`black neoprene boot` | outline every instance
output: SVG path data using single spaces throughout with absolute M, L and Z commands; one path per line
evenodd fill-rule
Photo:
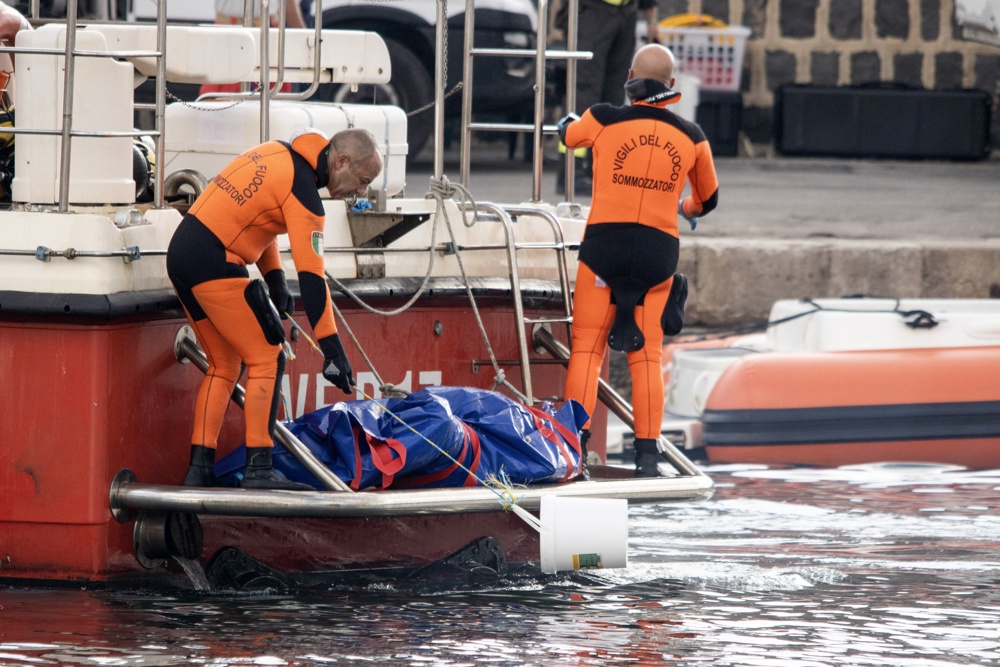
M 184 486 L 207 487 L 217 486 L 217 481 L 214 473 L 215 449 L 199 445 L 192 445 L 191 450 L 189 467 L 181 484 Z
M 634 476 L 638 478 L 662 477 L 663 475 L 658 468 L 659 454 L 657 440 L 653 439 L 642 439 L 638 438 L 634 440 L 635 456 L 635 464 L 636 466 Z
M 247 461 L 241 486 L 250 489 L 277 489 L 310 491 L 315 489 L 309 485 L 289 480 L 272 468 L 272 457 L 273 447 L 261 447 L 257 448 L 247 447 L 246 451 Z
M 591 434 L 590 430 L 585 429 L 581 431 L 580 437 L 581 453 L 581 472 L 578 478 L 588 481 L 590 480 L 590 473 L 587 465 L 588 451 L 587 447 Z

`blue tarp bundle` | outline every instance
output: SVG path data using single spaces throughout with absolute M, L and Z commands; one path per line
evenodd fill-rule
M 354 489 L 470 486 L 502 473 L 514 484 L 569 481 L 580 472 L 580 448 L 578 432 L 589 416 L 577 402 L 569 401 L 559 410 L 530 408 L 495 392 L 465 387 L 427 387 L 404 398 L 342 402 L 307 414 L 287 426 L 332 472 Z M 281 445 L 275 446 L 274 467 L 290 479 L 323 488 Z M 235 475 L 242 471 L 246 453 L 242 447 L 217 463 L 216 474 L 224 481 L 237 482 Z M 474 477 L 454 461 L 459 461 Z

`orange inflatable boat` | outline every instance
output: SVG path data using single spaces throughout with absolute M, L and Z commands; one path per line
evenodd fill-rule
M 701 419 L 702 443 L 711 461 L 804 464 L 831 466 L 883 461 L 915 461 L 957 464 L 972 468 L 1000 468 L 1000 347 L 976 347 L 747 354 L 739 358 L 721 375 L 708 397 Z

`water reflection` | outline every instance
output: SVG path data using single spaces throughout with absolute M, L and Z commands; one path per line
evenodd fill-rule
M 716 498 L 700 503 L 631 509 L 629 569 L 546 576 L 531 568 L 516 568 L 501 579 L 439 572 L 404 580 L 346 579 L 284 595 L 0 588 L 0 665 L 411 665 L 588 666 L 593 665 L 888 666 L 1000 665 L 1000 471 L 972 472 L 938 466 L 872 466 L 827 470 L 720 465 L 706 470 L 718 481 Z

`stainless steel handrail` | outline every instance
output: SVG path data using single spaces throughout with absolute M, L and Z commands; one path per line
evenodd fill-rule
M 60 162 L 59 199 L 58 210 L 63 213 L 68 211 L 70 161 L 71 155 L 71 140 L 74 78 L 75 74 L 75 57 L 77 0 L 70 0 L 67 4 L 67 24 L 65 44 L 65 55 L 63 83 L 63 107 L 62 136 Z
M 209 489 L 139 483 L 128 470 L 118 473 L 112 482 L 109 494 L 109 504 L 115 519 L 122 523 L 131 520 L 133 512 L 170 512 L 205 515 L 260 517 L 340 518 L 434 515 L 505 511 L 495 492 L 483 486 L 435 489 L 430 488 L 337 494 L 323 492 L 213 488 Z M 629 504 L 644 504 L 704 500 L 712 496 L 714 483 L 705 475 L 658 478 L 609 478 L 592 481 L 528 486 L 516 490 L 517 504 L 524 509 L 538 511 L 544 496 L 609 498 L 626 499 Z
M 602 378 L 598 378 L 598 398 L 628 426 L 634 429 L 634 418 L 631 406 L 626 399 L 619 394 Z M 666 438 L 660 437 L 659 440 L 663 448 L 668 461 L 679 474 L 687 476 L 704 476 L 704 473 L 700 470 Z M 548 331 L 543 328 L 537 328 L 533 333 L 533 342 L 549 352 L 555 358 L 564 363 L 568 363 L 570 351 Z
M 199 96 L 198 101 L 213 100 L 247 100 L 260 97 L 262 104 L 266 104 L 268 99 L 283 101 L 302 101 L 311 97 L 319 87 L 321 76 L 322 20 L 318 15 L 314 24 L 315 44 L 313 59 L 313 80 L 305 91 L 284 93 L 280 92 L 280 88 L 283 84 L 285 72 L 286 9 L 283 1 L 279 8 L 278 45 L 278 63 L 276 80 L 272 83 L 269 78 L 269 33 L 270 27 L 267 21 L 261 21 L 261 54 L 260 58 L 261 84 L 258 91 L 246 91 L 238 93 L 209 93 Z M 247 4 L 245 9 L 244 26 L 249 27 L 253 26 L 252 10 L 248 8 L 253 0 L 246 0 Z M 268 113 L 265 109 L 262 113 L 262 118 Z M 265 135 L 262 123 L 262 141 Z

